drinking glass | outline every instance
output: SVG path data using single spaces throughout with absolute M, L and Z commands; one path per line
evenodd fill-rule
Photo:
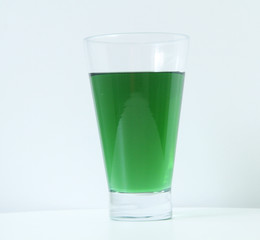
M 88 66 L 103 152 L 108 184 L 110 195 L 110 217 L 115 220 L 142 221 L 169 219 L 172 217 L 171 184 L 173 169 L 184 80 L 185 65 L 188 48 L 188 38 L 185 34 L 167 33 L 122 33 L 118 34 L 110 34 L 87 37 L 84 41 L 86 48 Z

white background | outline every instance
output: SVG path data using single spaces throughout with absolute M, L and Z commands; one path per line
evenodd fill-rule
M 86 208 L 99 208 L 107 206 L 108 198 L 106 181 L 89 81 L 84 56 L 82 39 L 90 35 L 115 32 L 150 31 L 181 32 L 190 35 L 191 40 L 182 111 L 173 183 L 173 206 L 260 207 L 260 75 L 259 59 L 260 53 L 260 18 L 259 11 L 260 5 L 258 0 L 218 0 L 213 1 L 203 0 L 123 0 L 0 0 L 0 212 L 47 209 Z

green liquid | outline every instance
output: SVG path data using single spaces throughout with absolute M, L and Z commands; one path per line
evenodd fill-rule
M 103 149 L 105 163 L 109 186 L 110 190 L 120 192 L 134 193 L 143 192 L 155 192 L 165 190 L 171 188 L 171 182 L 173 169 L 179 119 L 184 78 L 184 73 L 176 72 L 128 72 L 124 73 L 91 73 L 91 79 Z

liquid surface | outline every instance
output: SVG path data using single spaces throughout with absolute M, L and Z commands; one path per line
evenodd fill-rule
M 176 72 L 131 72 L 127 73 L 91 73 L 91 79 L 103 149 L 108 182 L 110 190 L 120 192 L 155 192 L 164 190 L 170 188 L 172 176 L 180 110 L 184 78 L 184 73 Z

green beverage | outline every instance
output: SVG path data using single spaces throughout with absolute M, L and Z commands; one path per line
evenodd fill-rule
M 109 187 L 111 191 L 130 193 L 153 192 L 157 192 L 169 189 L 171 186 L 172 172 L 173 168 L 182 95 L 184 78 L 184 73 L 178 72 L 122 72 L 118 73 L 91 73 L 91 79 L 92 85 L 102 144 Z

